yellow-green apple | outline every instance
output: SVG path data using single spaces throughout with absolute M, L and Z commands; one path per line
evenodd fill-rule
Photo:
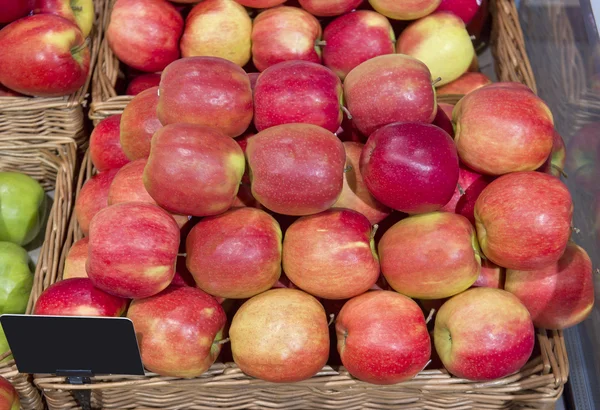
M 389 0 L 369 0 L 369 2 L 374 9 L 381 14 L 395 20 L 414 20 L 428 15 L 435 11 L 440 4 L 441 0 L 411 0 L 407 1 Z
M 440 4 L 436 11 L 441 11 L 450 12 L 461 18 L 465 24 L 469 24 L 473 18 L 477 13 L 482 3 L 482 0 L 441 0 Z
M 349 12 L 355 9 L 363 3 L 363 0 L 299 0 L 299 4 L 312 15 L 317 16 L 338 16 Z
M 260 132 L 248 140 L 246 152 L 251 178 L 253 196 L 264 206 L 272 211 L 283 214 L 300 216 L 314 214 L 330 208 L 337 200 L 342 190 L 345 161 L 345 152 L 341 141 L 331 132 L 321 127 L 310 124 L 285 124 L 269 128 Z
M 480 246 L 487 259 L 508 269 L 527 270 L 537 270 L 555 263 L 562 255 L 570 237 L 573 206 L 570 193 L 565 185 L 558 178 L 539 172 L 518 172 L 505 175 L 491 182 L 481 193 L 476 201 L 474 213 Z
M 323 40 L 326 44 L 323 48 L 323 63 L 334 72 L 343 80 L 350 71 L 365 61 L 380 55 L 394 54 L 396 38 L 392 27 L 387 18 L 375 12 L 367 10 L 359 10 L 339 17 L 328 24 L 323 33 Z
M 172 286 L 157 295 L 144 299 L 133 301 L 128 311 L 127 317 L 132 320 L 138 340 L 142 361 L 147 369 L 162 376 L 181 377 L 196 377 L 207 371 L 217 358 L 221 350 L 224 329 L 227 321 L 226 314 L 216 299 L 197 288 L 181 286 Z
M 126 90 L 126 95 L 136 96 L 138 94 L 150 88 L 159 86 L 161 75 L 160 73 L 147 73 L 135 77 L 130 81 Z
M 336 132 L 339 128 L 343 117 L 341 102 L 343 98 L 342 84 L 339 78 L 329 69 L 319 64 L 305 61 L 285 61 L 269 67 L 259 76 L 254 89 L 254 123 L 258 132 L 277 125 L 292 123 L 302 123 L 318 125 L 332 132 Z
M 439 87 L 436 91 L 438 96 L 441 95 L 465 95 L 479 88 L 492 83 L 492 82 L 485 74 L 477 72 L 466 72 L 455 80 L 443 86 Z
M 483 259 L 481 265 L 481 271 L 477 279 L 473 285 L 473 287 L 487 287 L 491 288 L 504 289 L 505 278 L 506 276 L 506 272 L 505 268 L 498 266 L 492 262 L 488 260 Z
M 434 331 L 434 341 L 436 350 L 446 369 L 455 376 L 476 381 L 485 381 L 503 378 L 520 370 L 530 357 L 535 343 L 535 331 L 529 312 L 516 296 L 503 290 L 488 288 L 474 288 L 453 297 L 442 305 L 436 316 Z
M 128 298 L 142 298 L 154 295 L 165 289 L 170 283 L 174 275 L 174 270 L 180 242 L 180 232 L 174 218 L 156 205 L 132 202 L 113 205 L 102 210 L 95 215 L 90 224 L 88 251 L 87 272 L 94 286 L 116 296 Z
M 268 381 L 285 383 L 296 382 L 308 379 L 320 371 L 327 362 L 329 355 L 329 335 L 327 318 L 323 306 L 312 296 L 299 290 L 281 288 L 266 291 L 250 299 L 242 305 L 233 318 L 229 332 L 234 361 L 245 374 Z
M 52 14 L 60 16 L 70 21 L 78 26 L 85 37 L 89 35 L 93 27 L 95 17 L 95 13 L 93 0 L 36 0 L 35 8 L 33 10 L 33 14 Z
M 237 0 L 235 1 L 246 7 L 261 9 L 269 8 L 277 6 L 285 2 L 287 0 Z
M 7 410 L 19 410 L 21 407 L 19 396 L 16 390 L 12 384 L 8 380 L 1 376 L 0 377 L 0 408 Z
M 475 90 L 464 97 L 455 105 L 453 112 L 453 121 L 455 125 L 455 141 L 461 160 L 468 166 L 478 172 L 491 175 L 499 175 L 519 171 L 534 171 L 546 161 L 552 150 L 554 128 L 552 115 L 547 105 L 526 86 L 512 83 L 494 83 Z
M 386 385 L 399 383 L 414 378 L 425 366 L 431 357 L 431 342 L 424 316 L 417 303 L 405 296 L 391 291 L 370 291 L 348 301 L 342 308 L 336 320 L 337 348 L 344 366 L 352 376 L 368 383 Z
M 517 296 L 529 311 L 535 326 L 548 329 L 565 329 L 576 325 L 588 317 L 592 310 L 594 303 L 594 284 L 591 261 L 585 250 L 574 243 L 570 242 L 561 258 L 556 262 L 544 268 L 530 271 L 506 270 L 506 278 L 505 289 Z
M 108 194 L 110 186 L 119 169 L 112 169 L 99 174 L 86 181 L 77 197 L 75 204 L 75 215 L 80 228 L 84 235 L 88 236 L 90 222 L 97 212 L 108 206 Z
M 346 299 L 362 294 L 371 288 L 379 278 L 379 263 L 372 234 L 371 224 L 367 218 L 358 212 L 347 209 L 332 209 L 321 213 L 300 218 L 289 227 L 283 240 L 283 269 L 290 280 L 299 288 L 315 296 L 328 299 Z
M 360 160 L 360 170 L 364 181 L 371 194 L 383 204 L 393 209 L 411 214 L 424 213 L 438 210 L 450 200 L 457 185 L 459 173 L 459 161 L 452 138 L 443 130 L 431 124 L 405 122 L 407 123 L 395 123 L 382 127 L 371 135 L 363 149 Z
M 65 260 L 62 280 L 74 278 L 87 278 L 86 264 L 87 262 L 89 238 L 85 237 L 73 243 L 70 249 Z
M 438 106 L 437 112 L 432 124 L 440 128 L 445 131 L 454 139 L 454 127 L 451 120 L 451 114 L 449 117 L 446 113 L 446 111 Z
M 441 12 L 430 15 L 411 24 L 399 35 L 396 47 L 397 52 L 415 57 L 426 64 L 434 79 L 441 78 L 436 84 L 436 88 L 447 84 L 457 79 L 468 70 L 475 54 L 474 48 L 469 34 L 462 19 L 448 12 Z
M 72 94 L 85 84 L 90 67 L 90 50 L 83 35 L 77 26 L 64 18 L 50 14 L 42 14 L 23 18 L 12 23 L 0 30 L 0 83 L 13 90 L 23 94 L 44 97 L 54 97 Z M 26 42 L 28 47 L 22 47 Z
M 449 297 L 468 289 L 479 277 L 481 266 L 481 259 L 475 229 L 464 216 L 446 212 L 435 212 L 427 214 L 412 216 L 397 223 L 384 234 L 378 246 L 382 272 L 390 286 L 398 292 L 413 298 L 426 299 L 439 299 Z
M 180 13 L 170 2 L 162 0 L 117 0 L 114 4 L 106 34 L 107 41 L 110 47 L 119 60 L 131 67 L 144 72 L 156 72 L 162 70 L 180 57 L 179 41 L 184 27 L 184 22 Z
M 151 140 L 154 133 L 160 129 L 162 125 L 157 116 L 157 110 L 159 98 L 158 93 L 159 87 L 155 86 L 141 92 L 132 99 L 126 106 L 121 117 L 120 132 L 120 143 L 125 154 L 131 161 L 148 157 L 150 153 Z
M 194 226 L 187 237 L 186 244 L 186 265 L 199 288 L 214 296 L 226 298 L 242 299 L 251 297 L 271 288 L 279 279 L 281 272 L 282 234 L 279 225 L 275 219 L 264 211 L 253 208 L 237 208 L 216 216 L 204 218 Z
M 205 56 L 222 57 L 240 66 L 244 66 L 251 58 L 251 44 L 252 22 L 245 8 L 233 0 L 205 0 L 193 7 L 186 19 L 185 29 L 180 44 L 182 57 Z
M 453 195 L 449 202 L 440 209 L 443 211 L 451 212 L 463 215 L 475 226 L 474 210 L 475 204 L 477 199 L 485 187 L 493 181 L 493 177 L 477 173 L 460 163 L 459 168 L 459 175 L 458 182 Z
M 108 205 L 112 205 L 120 203 L 133 202 L 143 202 L 157 205 L 156 201 L 152 198 L 145 188 L 143 178 L 143 174 L 147 163 L 147 159 L 139 159 L 128 164 L 121 168 L 114 178 L 110 186 L 108 194 Z M 188 222 L 189 218 L 185 215 L 171 214 L 180 228 Z
M 143 178 L 145 188 L 156 203 L 170 212 L 182 215 L 205 216 L 216 215 L 224 212 L 230 208 L 237 193 L 245 168 L 245 161 L 243 151 L 235 141 L 217 129 L 200 125 L 178 123 L 165 126 L 154 135 L 149 159 L 145 168 Z
M 0 15 L 0 25 L 12 22 L 16 20 L 26 16 L 32 11 L 35 6 L 35 0 L 0 0 L 0 9 L 2 12 Z
M 57 282 L 42 292 L 36 302 L 33 314 L 37 315 L 64 316 L 90 316 L 119 317 L 123 315 L 126 311 L 128 303 L 127 299 L 109 294 L 95 287 L 89 278 L 71 278 Z
M 159 98 L 157 110 L 159 120 L 165 125 L 181 122 L 213 127 L 232 137 L 236 137 L 244 133 L 252 121 L 253 111 L 253 98 L 249 77 L 240 67 L 229 61 L 218 57 L 189 57 L 178 60 L 171 64 L 163 71 L 159 91 Z
M 28 175 L 16 172 L 0 172 L 0 241 L 5 241 L 12 242 L 18 245 L 25 245 L 33 241 L 40 231 L 43 222 L 45 203 L 45 192 L 39 183 Z
M 565 165 L 566 161 L 566 150 L 564 141 L 560 134 L 554 129 L 553 136 L 553 142 L 551 154 L 540 168 L 537 170 L 560 178 L 560 176 L 564 174 Z
M 287 60 L 303 60 L 321 64 L 321 51 L 319 43 L 322 34 L 322 30 L 319 22 L 315 17 L 304 10 L 296 7 L 282 6 L 262 11 L 254 20 L 252 32 L 252 57 L 255 67 L 261 72 L 270 66 Z
M 346 155 L 346 167 L 344 173 L 344 179 L 342 191 L 338 199 L 333 206 L 333 208 L 346 208 L 359 212 L 365 216 L 372 225 L 379 223 L 391 213 L 391 209 L 382 204 L 373 197 L 367 188 L 363 180 L 360 170 L 360 156 L 365 144 L 347 141 L 343 143 Z
M 2 279 L 0 283 L 0 314 L 22 314 L 26 311 L 30 294 L 32 289 L 34 277 L 32 273 L 29 256 L 26 250 L 16 244 L 9 242 L 0 242 L 0 278 Z
M 600 168 L 598 165 L 600 161 L 600 122 L 592 122 L 580 128 L 570 139 L 567 144 L 566 163 L 569 179 L 574 181 L 577 185 L 590 192 L 596 192 L 600 190 L 600 184 L 597 183 L 600 178 Z
M 385 125 L 400 121 L 407 122 L 411 121 L 428 123 L 432 122 L 436 114 L 436 104 L 434 88 L 431 83 L 431 75 L 428 68 L 421 62 L 409 56 L 397 54 L 378 56 L 364 62 L 349 72 L 344 81 L 344 96 L 353 121 L 359 131 L 368 136 L 378 129 Z
M 96 169 L 101 172 L 111 169 L 116 169 L 120 168 L 129 162 L 129 160 L 122 149 L 120 139 L 121 132 L 120 131 L 121 115 L 112 115 L 99 122 L 93 130 L 90 136 L 89 147 L 91 161 Z

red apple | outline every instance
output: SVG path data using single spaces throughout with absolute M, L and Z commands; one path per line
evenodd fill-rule
M 459 164 L 459 175 L 458 182 L 453 195 L 449 202 L 440 209 L 444 211 L 460 214 L 466 217 L 475 226 L 474 208 L 477 199 L 485 187 L 493 181 L 493 177 L 482 175 L 471 170 L 462 164 Z
M 455 80 L 443 86 L 439 87 L 436 91 L 438 95 L 450 95 L 454 94 L 461 95 L 465 95 L 479 88 L 492 83 L 492 82 L 485 74 L 477 72 L 466 72 Z
M 171 63 L 180 57 L 179 40 L 183 32 L 184 22 L 182 16 L 171 3 L 163 0 L 117 0 L 113 7 L 106 35 L 109 46 L 120 61 L 140 71 L 153 72 L 161 71 Z
M 88 248 L 89 238 L 85 237 L 75 242 L 70 248 L 65 261 L 63 274 L 62 278 L 63 280 L 73 278 L 87 278 L 86 264 L 88 255 Z
M 287 0 L 235 0 L 239 3 L 247 7 L 261 9 L 274 7 L 279 5 L 285 2 Z M 196 0 L 194 0 L 195 3 Z
M 594 283 L 591 260 L 585 250 L 571 241 L 566 248 L 565 252 L 557 262 L 542 269 L 525 271 L 507 269 L 505 289 L 517 296 L 529 311 L 535 326 L 548 329 L 564 329 L 577 325 L 589 316 L 594 304 Z
M 343 185 L 343 175 L 345 163 L 345 154 L 343 144 L 332 133 L 318 126 L 309 124 L 285 124 L 266 129 L 248 140 L 246 154 L 251 175 L 253 196 L 263 205 L 274 212 L 297 216 L 314 214 L 328 209 L 335 203 L 341 192 Z
M 299 0 L 300 6 L 311 14 L 317 16 L 336 16 L 344 14 L 356 9 L 364 0 Z
M 32 14 L 53 14 L 65 18 L 78 26 L 86 38 L 89 35 L 93 27 L 95 16 L 94 4 L 93 0 L 36 0 L 36 4 Z
M 160 82 L 161 74 L 159 73 L 147 73 L 135 77 L 130 81 L 126 91 L 126 95 L 135 96 L 148 89 L 154 87 L 158 87 Z
M 505 269 L 496 265 L 492 262 L 484 259 L 481 264 L 481 271 L 478 278 L 473 285 L 473 287 L 486 287 L 491 288 L 504 289 L 505 276 L 506 274 Z
M 369 2 L 374 9 L 381 14 L 392 19 L 399 20 L 414 20 L 431 14 L 439 5 L 441 0 L 413 0 L 409 1 L 387 0 L 369 0 Z
M 112 169 L 119 169 L 130 161 L 122 150 L 120 139 L 120 131 L 121 115 L 112 115 L 99 122 L 93 130 L 90 136 L 89 148 L 91 160 L 95 168 L 100 172 Z
M 182 286 L 197 287 L 194 279 L 192 275 L 189 271 L 186 266 L 186 256 L 178 256 L 175 269 L 175 274 L 171 283 L 170 286 Z
M 262 72 L 268 67 L 284 61 L 293 60 L 302 60 L 317 63 L 321 63 L 321 51 L 318 43 L 321 39 L 322 31 L 318 20 L 306 11 L 295 7 L 281 6 L 261 12 L 254 20 L 252 32 L 252 57 L 255 67 Z
M 186 244 L 187 256 L 186 263 L 199 288 L 214 296 L 237 299 L 248 298 L 271 288 L 277 281 L 281 273 L 281 241 L 282 235 L 279 225 L 273 217 L 261 210 L 253 208 L 238 208 L 217 216 L 205 218 L 194 226 L 187 238 Z
M 0 97 L 24 97 L 24 95 L 15 91 L 9 89 L 1 84 L 0 85 Z
M 19 410 L 21 407 L 19 395 L 14 387 L 8 380 L 1 376 L 0 377 L 0 408 L 8 410 Z M 1 3 L 0 7 L 5 7 Z
M 482 4 L 482 0 L 441 0 L 440 6 L 435 11 L 445 11 L 450 12 L 461 18 L 465 24 L 471 23 L 470 22 L 476 14 Z
M 451 120 L 451 114 L 449 117 L 446 113 L 446 111 L 438 106 L 437 112 L 432 124 L 440 128 L 445 131 L 454 139 L 454 127 Z
M 252 91 L 254 91 L 256 83 L 260 74 L 261 73 L 252 72 L 250 73 L 248 73 L 248 78 L 249 76 Z
M 431 343 L 424 316 L 416 302 L 407 297 L 391 291 L 371 291 L 350 300 L 344 305 L 336 319 L 337 348 L 344 366 L 352 376 L 369 383 L 388 385 L 412 379 L 425 367 L 431 356 Z
M 313 297 L 301 291 L 293 289 L 272 289 L 253 297 L 243 304 L 234 316 L 229 333 L 234 361 L 245 374 L 271 382 L 289 383 L 309 379 L 322 369 L 327 362 L 329 354 L 329 340 L 328 321 L 323 306 Z
M 334 209 L 317 214 L 300 218 L 287 229 L 283 244 L 283 268 L 288 278 L 299 288 L 315 296 L 328 299 L 345 299 L 359 295 L 370 289 L 379 278 L 379 264 L 372 235 L 371 225 L 367 218 L 360 213 L 347 209 Z
M 482 192 L 476 202 L 474 212 L 479 242 L 484 255 L 493 262 L 508 269 L 527 270 L 537 270 L 553 264 L 562 256 L 570 236 L 573 205 L 568 189 L 560 180 L 552 176 L 537 172 L 518 172 L 503 176 L 490 183 Z
M 391 213 L 391 209 L 385 206 L 375 199 L 368 190 L 363 180 L 359 167 L 360 157 L 364 145 L 357 142 L 345 142 L 343 143 L 346 154 L 346 167 L 344 173 L 344 181 L 342 191 L 338 199 L 333 206 L 335 208 L 347 208 L 359 212 L 365 216 L 372 225 L 377 224 Z
M 488 288 L 473 288 L 452 298 L 443 304 L 436 316 L 434 335 L 435 347 L 444 365 L 449 372 L 458 377 L 476 381 L 483 381 L 500 379 L 516 372 L 527 362 L 533 350 L 535 342 L 535 330 L 528 311 L 518 298 L 506 291 Z
M 556 130 L 553 133 L 553 143 L 552 150 L 550 155 L 544 163 L 538 170 L 554 176 L 560 178 L 560 176 L 564 174 L 565 165 L 566 161 L 566 150 L 564 140 Z
M 134 202 L 113 205 L 100 211 L 92 220 L 90 227 L 87 268 L 88 275 L 94 285 L 100 289 L 117 296 L 129 298 L 142 298 L 154 295 L 165 289 L 170 283 L 174 275 L 174 269 L 179 247 L 179 229 L 175 221 L 167 212 L 152 204 Z
M 343 116 L 340 106 L 343 95 L 342 84 L 338 77 L 330 70 L 318 64 L 304 61 L 286 61 L 269 67 L 259 76 L 254 91 L 254 102 L 255 108 L 254 123 L 258 131 L 278 125 L 292 123 L 304 123 L 318 125 L 332 132 L 336 132 L 340 126 Z
M 244 66 L 251 58 L 251 43 L 252 21 L 245 8 L 233 0 L 204 0 L 192 8 L 186 20 L 185 29 L 180 44 L 182 57 L 205 56 L 221 57 L 240 66 Z
M 148 157 L 150 153 L 151 140 L 154 133 L 160 129 L 162 125 L 157 116 L 157 109 L 159 98 L 158 93 L 159 87 L 152 87 L 138 94 L 126 105 L 121 118 L 121 126 L 120 141 L 123 151 L 130 160 L 135 160 Z
M 240 67 L 229 61 L 215 57 L 191 57 L 181 59 L 169 65 L 162 73 L 157 111 L 158 117 L 163 125 L 182 122 L 213 127 L 232 137 L 240 136 L 248 127 L 252 121 L 253 111 L 252 92 L 248 76 Z
M 392 54 L 375 57 L 361 64 L 348 73 L 344 81 L 344 95 L 347 106 L 353 118 L 353 122 L 363 134 L 368 135 L 385 125 L 399 121 L 408 122 L 422 122 L 431 123 L 435 117 L 436 111 L 435 95 L 431 81 L 431 74 L 423 63 L 411 57 L 398 54 Z
M 28 15 L 33 9 L 35 5 L 35 0 L 0 0 L 0 10 L 2 10 L 2 13 L 0 13 L 0 25 L 12 22 Z
M 452 116 L 453 113 L 454 105 L 452 104 L 440 102 L 436 105 L 438 106 L 438 111 L 440 111 L 440 109 L 445 113 L 450 120 L 452 119 L 453 115 Z M 453 132 L 452 136 L 454 134 Z
M 94 316 L 117 317 L 122 316 L 125 312 L 127 308 L 128 300 L 117 296 L 114 296 L 94 287 L 91 280 L 87 278 L 72 278 L 57 282 L 44 290 L 37 300 L 33 314 L 37 315 L 80 316 Z
M 143 178 L 143 174 L 147 163 L 147 159 L 140 159 L 128 164 L 121 168 L 114 178 L 109 189 L 108 198 L 108 204 L 112 205 L 120 203 L 133 202 L 143 202 L 156 205 L 156 201 L 148 194 L 144 185 Z M 188 222 L 189 218 L 185 215 L 171 214 L 180 228 Z
M 75 204 L 75 212 L 78 224 L 84 235 L 88 236 L 90 222 L 97 212 L 108 206 L 108 194 L 109 188 L 118 170 L 119 169 L 113 169 L 101 173 L 93 177 L 86 182 L 77 196 Z
M 453 113 L 453 120 L 455 124 L 455 140 L 460 158 L 468 166 L 478 172 L 493 175 L 500 175 L 517 171 L 531 171 L 540 167 L 551 153 L 552 148 L 554 127 L 552 114 L 546 104 L 525 86 L 508 83 L 496 83 L 479 88 L 461 99 L 455 107 Z
M 178 123 L 163 127 L 153 136 L 151 153 L 144 171 L 144 185 L 151 197 L 162 207 L 171 212 L 183 215 L 203 216 L 216 215 L 224 212 L 230 208 L 237 193 L 245 167 L 245 160 L 242 150 L 235 141 L 216 129 L 199 125 Z
M 72 94 L 85 84 L 90 67 L 90 50 L 80 30 L 76 25 L 61 17 L 50 14 L 44 14 L 23 18 L 12 23 L 0 30 L 0 83 L 14 91 L 28 95 L 44 97 L 54 97 Z M 28 44 L 27 48 L 22 46 Z
M 227 319 L 224 310 L 214 298 L 199 289 L 191 287 L 172 286 L 157 295 L 144 299 L 133 301 L 126 316 L 133 322 L 138 339 L 142 361 L 147 369 L 162 376 L 181 377 L 189 378 L 198 376 L 207 371 L 219 355 L 224 337 L 223 334 Z
M 468 289 L 477 279 L 480 273 L 481 262 L 475 229 L 464 216 L 445 212 L 437 212 L 428 214 L 412 216 L 397 223 L 384 234 L 378 246 L 382 272 L 390 286 L 398 292 L 413 298 L 426 299 L 439 299 L 449 297 Z
M 328 24 L 323 33 L 323 40 L 326 44 L 323 49 L 323 63 L 332 70 L 342 79 L 353 69 L 364 62 L 379 55 L 394 54 L 396 38 L 390 22 L 383 16 L 375 12 L 367 10 L 361 10 L 338 17 Z
M 393 209 L 412 214 L 431 212 L 439 209 L 450 200 L 457 185 L 459 170 L 457 153 L 451 137 L 444 131 L 434 125 L 417 123 L 394 123 L 380 129 L 371 135 L 363 149 L 360 160 L 360 170 L 367 188 L 381 203 Z

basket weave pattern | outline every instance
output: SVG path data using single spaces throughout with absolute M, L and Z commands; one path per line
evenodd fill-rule
M 58 270 L 57 266 L 68 226 L 67 222 L 71 213 L 73 192 L 72 188 L 76 157 L 76 146 L 72 139 L 65 137 L 50 137 L 4 136 L 0 136 L 0 171 L 7 171 L 24 173 L 39 181 L 45 190 L 54 190 L 54 200 L 49 215 L 45 232 L 44 240 L 36 267 L 33 286 L 26 313 L 31 313 L 35 302 L 43 290 L 56 280 Z M 0 364 L 0 375 L 8 379 L 15 387 L 21 399 L 22 410 L 43 410 L 43 406 L 40 393 L 33 385 L 31 376 L 18 373 L 14 361 L 10 361 Z M 9 352 L 0 355 L 3 359 L 8 356 Z

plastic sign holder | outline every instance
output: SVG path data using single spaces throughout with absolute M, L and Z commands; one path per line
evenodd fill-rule
M 133 324 L 128 318 L 14 315 L 6 314 L 1 316 L 0 320 L 19 373 L 40 374 L 55 374 L 59 376 L 65 376 L 68 383 L 75 385 L 91 384 L 91 377 L 98 375 L 144 375 L 144 371 Z M 75 389 L 72 393 L 80 406 L 85 410 L 91 410 L 91 389 Z

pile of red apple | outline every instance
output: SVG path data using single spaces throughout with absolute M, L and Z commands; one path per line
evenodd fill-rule
M 68 95 L 75 92 L 85 84 L 90 68 L 90 49 L 87 37 L 92 30 L 95 17 L 93 0 L 0 0 L 0 77 L 0 96 L 24 96 L 54 97 Z
M 67 257 L 63 279 L 46 290 L 36 303 L 35 314 L 128 316 L 134 323 L 145 368 L 164 376 L 195 377 L 208 370 L 229 340 L 233 360 L 246 374 L 272 382 L 295 382 L 311 377 L 336 358 L 330 347 L 330 329 L 335 329 L 339 359 L 352 376 L 371 383 L 389 384 L 411 379 L 430 363 L 433 344 L 444 368 L 460 378 L 488 381 L 515 373 L 527 362 L 534 348 L 534 326 L 558 330 L 578 324 L 590 313 L 594 300 L 591 262 L 585 251 L 570 241 L 573 206 L 569 191 L 560 179 L 565 150 L 548 107 L 526 85 L 498 82 L 472 90 L 452 108 L 451 122 L 436 101 L 436 76 L 424 62 L 405 54 L 383 54 L 364 60 L 343 75 L 309 60 L 273 61 L 254 81 L 238 64 L 219 57 L 201 56 L 179 58 L 165 66 L 158 85 L 136 95 L 122 113 L 99 122 L 90 139 L 90 157 L 99 173 L 83 185 L 74 211 L 85 238 L 74 244 Z M 414 22 L 435 25 L 436 19 L 455 18 L 444 12 Z M 343 115 L 352 138 L 366 143 L 340 140 Z M 425 320 L 436 311 L 434 324 Z M 390 6 L 399 2 L 372 2 Z

